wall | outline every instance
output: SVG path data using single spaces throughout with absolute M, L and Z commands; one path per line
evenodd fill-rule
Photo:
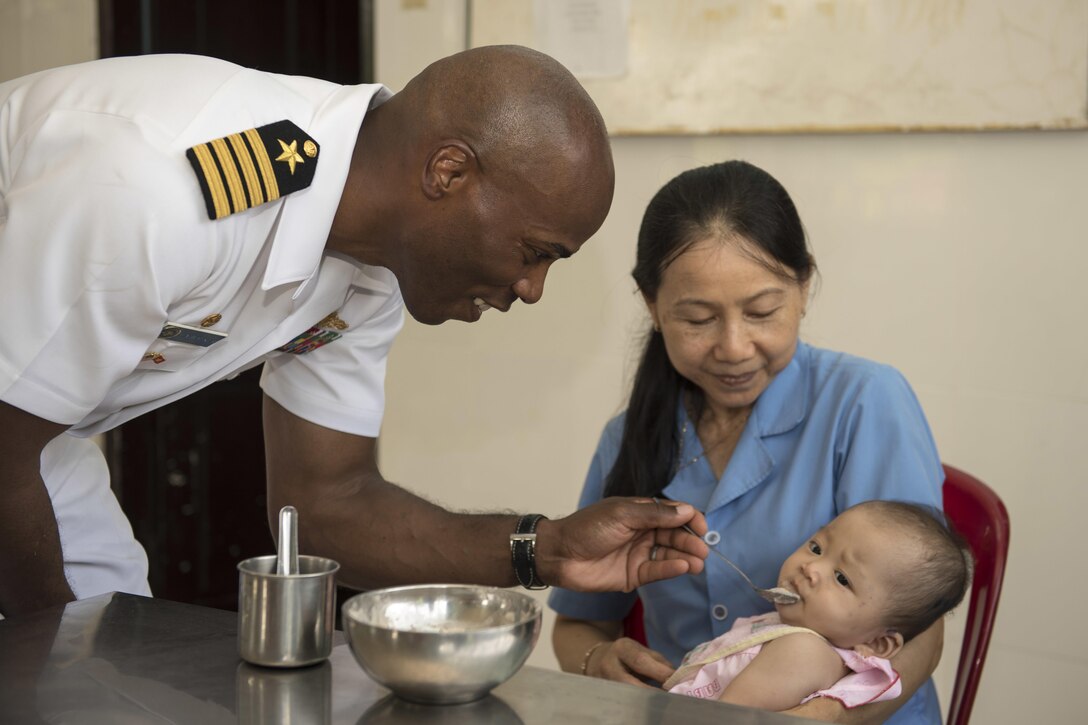
M 98 55 L 97 0 L 0 0 L 0 81 L 24 75 L 41 69 L 90 60 Z
M 788 3 L 781 0 L 699 0 L 695 2 L 661 2 L 657 0 L 471 0 L 471 38 L 474 45 L 509 43 L 528 44 L 559 59 L 580 77 L 614 134 L 674 133 L 946 130 L 1086 128 L 1088 95 L 1088 2 L 1081 0 L 815 0 Z M 644 91 L 648 87 L 669 88 L 648 105 Z
M 637 226 L 646 201 L 662 183 L 682 169 L 727 158 L 745 158 L 775 174 L 791 192 L 803 216 L 821 271 L 821 283 L 801 333 L 808 341 L 894 364 L 911 380 L 930 418 L 943 458 L 989 482 L 1007 502 L 1012 521 L 1012 548 L 1001 611 L 973 719 L 991 724 L 1079 722 L 1076 688 L 1088 675 L 1088 634 L 1079 621 L 1079 601 L 1088 595 L 1081 558 L 1080 514 L 1088 505 L 1088 343 L 1085 338 L 1088 207 L 1088 133 L 1049 132 L 643 137 L 614 139 L 618 184 L 609 220 L 574 260 L 553 267 L 542 303 L 532 309 L 517 304 L 506 316 L 489 311 L 480 323 L 424 327 L 409 320 L 393 351 L 388 383 L 389 409 L 382 439 L 385 475 L 437 501 L 466 510 L 517 509 L 559 516 L 572 510 L 601 427 L 622 405 L 633 339 L 648 323 L 629 277 Z M 396 88 L 428 61 L 461 48 L 459 33 L 426 34 L 426 13 L 456 13 L 463 3 L 378 1 L 378 77 Z M 946 652 L 937 677 L 942 694 L 950 690 L 963 614 L 949 621 Z M 551 666 L 550 618 L 532 664 Z M 1036 593 L 1058 584 L 1066 594 L 1046 603 L 1042 618 Z M 404 34 L 383 32 L 383 16 L 397 15 Z

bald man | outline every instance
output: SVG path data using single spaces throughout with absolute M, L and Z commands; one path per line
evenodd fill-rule
M 105 462 L 89 437 L 253 366 L 262 365 L 269 519 L 286 503 L 300 509 L 300 548 L 341 562 L 341 583 L 359 589 L 429 580 L 616 591 L 701 569 L 706 547 L 678 526 L 706 526 L 691 506 L 662 506 L 646 500 L 615 499 L 558 520 L 535 515 L 465 515 L 448 512 L 384 480 L 375 460 L 387 353 L 407 311 L 420 322 L 477 321 L 487 311 L 540 300 L 549 266 L 576 253 L 601 225 L 612 200 L 614 173 L 606 130 L 596 107 L 575 79 L 554 60 L 523 47 L 490 47 L 467 51 L 433 63 L 395 95 L 381 85 L 342 86 L 307 78 L 267 74 L 198 56 L 151 56 L 111 59 L 57 69 L 0 84 L 0 461 L 0 614 L 9 616 L 109 591 L 148 593 L 146 559 L 110 490 Z

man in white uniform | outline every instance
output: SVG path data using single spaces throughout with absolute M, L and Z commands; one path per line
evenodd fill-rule
M 402 323 L 402 305 L 420 322 L 475 321 L 488 309 L 538 301 L 550 263 L 574 254 L 600 226 L 611 202 L 614 174 L 606 132 L 596 107 L 572 76 L 552 59 L 522 47 L 492 47 L 466 51 L 429 66 L 396 96 L 380 85 L 342 86 L 307 78 L 267 74 L 195 55 L 111 59 L 47 71 L 0 85 L 0 461 L 0 614 L 7 616 L 108 591 L 147 593 L 146 560 L 112 494 L 103 458 L 87 437 L 263 362 L 269 520 L 287 502 L 300 509 L 302 548 L 341 562 L 342 584 L 360 588 L 433 580 L 617 591 L 701 568 L 706 546 L 678 526 L 704 526 L 693 509 L 618 498 L 564 518 L 451 514 L 382 479 L 374 458 L 384 405 L 383 385 L 387 350 Z

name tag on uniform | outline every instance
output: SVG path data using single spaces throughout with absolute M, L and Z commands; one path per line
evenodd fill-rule
M 171 341 L 204 347 L 208 347 L 226 338 L 228 334 L 224 332 L 215 331 L 203 328 L 190 326 L 178 323 L 167 322 L 157 338 Z

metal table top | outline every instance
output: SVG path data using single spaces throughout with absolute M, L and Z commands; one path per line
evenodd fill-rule
M 124 594 L 110 594 L 0 622 L 0 723 L 196 723 L 206 725 L 225 723 L 414 723 L 526 725 L 549 723 L 623 725 L 677 722 L 686 725 L 798 725 L 798 718 L 527 666 L 481 701 L 464 705 L 442 706 L 417 705 L 401 700 L 370 679 L 354 660 L 342 632 L 336 632 L 336 643 L 329 661 L 310 668 L 278 670 L 244 664 L 237 654 L 237 615 L 231 612 Z

